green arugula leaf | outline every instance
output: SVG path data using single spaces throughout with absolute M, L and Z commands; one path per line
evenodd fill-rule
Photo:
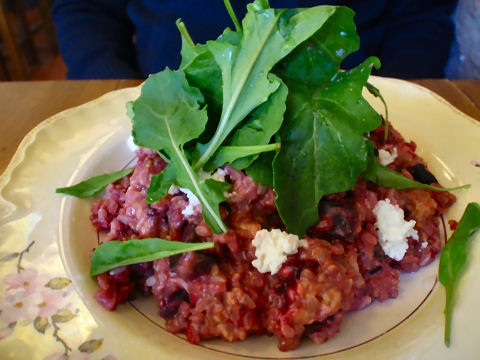
M 280 86 L 279 82 L 268 77 L 268 73 L 276 63 L 290 53 L 295 47 L 314 34 L 327 20 L 335 10 L 335 7 L 323 6 L 305 9 L 276 10 L 267 8 L 268 2 L 256 0 L 253 4 L 247 5 L 248 12 L 243 21 L 243 38 L 239 46 L 226 42 L 211 41 L 206 43 L 222 71 L 223 89 L 223 105 L 219 125 L 215 134 L 208 144 L 203 147 L 198 147 L 201 155 L 194 165 L 194 169 L 200 169 L 210 158 L 221 145 L 232 130 L 255 108 L 266 101 L 270 95 Z
M 208 171 L 212 171 L 217 168 L 223 166 L 226 162 L 232 165 L 236 164 L 239 159 L 243 160 L 246 157 L 250 157 L 254 156 L 257 157 L 260 153 L 272 151 L 276 150 L 280 148 L 280 143 L 274 143 L 272 144 L 261 145 L 243 146 L 224 146 L 220 147 L 215 156 L 204 166 L 204 170 Z M 251 162 L 252 161 L 248 161 L 245 167 Z
M 182 51 L 181 49 L 182 61 L 179 70 L 183 70 L 190 85 L 199 89 L 205 97 L 205 101 L 208 106 L 207 109 L 209 119 L 205 130 L 199 138 L 198 141 L 208 142 L 215 132 L 222 109 L 222 79 L 221 70 L 214 58 L 207 45 L 203 44 L 194 44 L 184 25 L 179 19 L 176 23 L 182 38 Z M 231 31 L 228 27 L 224 32 L 217 40 L 219 42 L 226 42 L 239 46 L 243 34 Z
M 176 182 L 176 174 L 172 166 L 168 166 L 160 173 L 152 176 L 149 188 L 147 189 L 146 200 L 147 203 L 151 204 L 159 200 L 167 195 L 168 191 L 172 185 L 178 185 Z
M 259 184 L 270 188 L 274 188 L 273 179 L 273 171 L 272 164 L 277 153 L 278 155 L 278 149 L 275 153 L 273 152 L 262 153 L 245 171 L 255 182 Z
M 199 104 L 203 102 L 203 96 L 199 90 L 189 85 L 182 71 L 174 72 L 167 68 L 165 70 L 148 78 L 142 87 L 142 91 L 140 97 L 132 103 L 132 134 L 137 145 L 165 152 L 169 159 L 170 174 L 175 173 L 177 184 L 192 191 L 202 204 L 202 213 L 208 225 L 214 233 L 225 232 L 226 228 L 220 216 L 218 206 L 211 202 L 200 183 L 197 175 L 188 162 L 183 146 L 187 142 L 195 139 L 203 132 L 207 119 L 206 108 L 201 109 Z M 155 179 L 158 180 L 171 179 L 173 176 L 166 176 Z M 168 184 L 162 184 L 161 188 L 165 189 Z
M 469 203 L 466 208 L 464 213 L 455 230 L 443 249 L 441 255 L 439 267 L 439 280 L 445 288 L 446 292 L 446 303 L 444 311 L 446 321 L 445 328 L 445 336 L 444 340 L 446 345 L 450 346 L 452 316 L 455 292 L 455 287 L 461 275 L 461 271 L 466 263 L 467 259 L 467 249 L 468 241 L 477 230 L 480 229 L 480 204 L 476 203 Z
M 265 145 L 269 143 L 273 135 L 277 133 L 281 126 L 286 108 L 286 100 L 288 93 L 288 89 L 281 79 L 270 73 L 269 78 L 275 79 L 280 82 L 280 87 L 270 96 L 269 100 L 258 107 L 233 131 L 233 135 L 224 143 L 233 146 L 246 146 Z M 239 170 L 247 168 L 258 156 L 258 154 L 253 156 L 246 156 L 250 154 L 245 154 L 243 158 L 232 159 L 230 165 Z M 212 158 L 214 162 L 218 153 Z
M 222 181 L 218 181 L 211 179 L 207 179 L 201 183 L 202 190 L 208 195 L 209 199 L 216 207 L 218 209 L 220 203 L 226 201 L 227 199 L 225 195 L 227 191 L 231 188 L 231 184 Z
M 292 83 L 312 84 L 314 87 L 318 84 L 326 83 L 332 79 L 339 70 L 339 66 L 345 57 L 359 49 L 359 39 L 353 19 L 355 14 L 352 10 L 346 7 L 336 7 L 335 11 L 322 27 L 311 37 L 304 42 L 275 67 L 273 72 L 279 76 L 286 82 L 288 87 Z
M 109 241 L 98 246 L 93 253 L 91 259 L 91 268 L 90 275 L 93 276 L 103 273 L 117 267 L 156 260 L 162 258 L 186 252 L 206 249 L 215 247 L 213 242 L 197 243 L 187 243 L 174 241 L 170 241 L 157 238 L 146 238 L 144 239 L 133 239 L 125 241 Z
M 365 170 L 367 153 L 364 137 L 368 131 L 372 130 L 380 125 L 381 119 L 362 96 L 361 92 L 368 78 L 372 66 L 379 67 L 380 63 L 377 58 L 370 58 L 356 68 L 346 72 L 340 71 L 340 65 L 344 58 L 359 48 L 359 40 L 353 20 L 354 12 L 346 7 L 336 7 L 335 11 L 321 28 L 275 67 L 273 71 L 284 80 L 289 89 L 286 117 L 280 131 L 282 147 L 273 164 L 274 178 L 274 187 L 277 194 L 276 202 L 279 213 L 290 232 L 302 236 L 308 227 L 318 221 L 318 201 L 326 194 L 348 190 L 352 188 L 360 173 Z
M 190 85 L 199 89 L 202 93 L 208 106 L 208 114 L 211 121 L 217 119 L 220 115 L 222 106 L 222 96 L 221 89 L 222 85 L 221 70 L 207 46 L 202 44 L 194 45 L 182 22 L 178 19 L 177 24 L 182 37 L 182 51 L 181 49 L 182 61 L 179 70 L 184 72 Z M 210 126 L 214 129 L 210 131 L 213 136 L 216 127 L 215 123 Z
M 371 181 L 383 187 L 393 187 L 400 190 L 404 189 L 419 188 L 437 191 L 451 191 L 468 188 L 470 187 L 470 185 L 466 185 L 450 188 L 437 187 L 412 180 L 399 173 L 392 170 L 387 167 L 380 164 L 374 155 L 373 150 L 373 142 L 367 142 L 370 149 L 367 162 L 367 168 L 364 175 L 365 180 Z
M 319 84 L 306 84 L 290 81 L 286 118 L 280 132 L 282 147 L 274 162 L 274 187 L 277 194 L 276 202 L 278 211 L 289 232 L 302 237 L 307 228 L 319 221 L 318 203 L 324 195 L 352 189 L 360 174 L 365 170 L 367 163 L 367 148 L 365 138 L 366 133 L 381 125 L 381 118 L 362 96 L 362 90 L 373 66 L 380 66 L 377 58 L 369 58 L 363 64 L 346 72 L 338 71 L 331 81 Z
M 200 109 L 200 105 L 204 100 L 203 96 L 199 90 L 190 86 L 186 80 L 183 71 L 176 72 L 167 68 L 162 72 L 149 76 L 143 85 L 140 97 L 132 103 L 132 133 L 136 145 L 158 150 L 166 150 L 169 155 L 183 151 L 182 145 L 196 138 L 203 132 L 207 118 L 206 109 Z
M 117 181 L 130 174 L 133 172 L 133 169 L 125 169 L 113 173 L 105 174 L 93 177 L 74 185 L 69 187 L 57 188 L 55 193 L 60 193 L 74 196 L 82 198 L 90 197 L 105 189 L 110 183 Z

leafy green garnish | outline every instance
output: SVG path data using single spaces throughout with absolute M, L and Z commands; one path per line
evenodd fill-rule
M 276 202 L 279 213 L 289 232 L 302 236 L 309 227 L 319 220 L 318 203 L 324 195 L 352 189 L 359 176 L 366 169 L 367 149 L 364 137 L 367 132 L 379 126 L 381 120 L 379 116 L 362 97 L 362 89 L 369 76 L 371 67 L 379 65 L 377 58 L 371 58 L 358 67 L 346 72 L 338 72 L 332 80 L 322 84 L 311 84 L 291 83 L 285 122 L 280 131 L 282 147 L 274 163 L 274 188 L 278 195 Z
M 175 183 L 176 179 L 176 174 L 173 167 L 168 166 L 160 173 L 152 176 L 149 188 L 147 189 L 146 200 L 147 203 L 151 204 L 157 201 L 167 195 L 169 188 Z
M 214 242 L 196 243 L 187 243 L 174 241 L 170 241 L 157 238 L 147 238 L 143 239 L 133 239 L 125 241 L 111 241 L 103 243 L 96 248 L 91 258 L 91 268 L 90 275 L 93 276 L 103 273 L 117 267 L 156 260 L 162 258 L 186 252 L 193 251 L 202 250 L 214 247 Z
M 195 129 L 195 134 L 170 147 L 145 142 L 136 144 L 162 150 L 170 164 L 165 173 L 155 175 L 147 192 L 147 202 L 153 202 L 164 196 L 172 183 L 190 189 L 200 200 L 206 222 L 214 232 L 226 231 L 225 226 L 219 217 L 218 206 L 223 194 L 217 193 L 214 200 L 207 198 L 205 185 L 198 182 L 196 172 L 201 170 L 210 171 L 226 163 L 238 169 L 243 169 L 259 183 L 273 186 L 277 196 L 276 203 L 278 211 L 289 232 L 302 236 L 308 227 L 318 221 L 318 203 L 324 195 L 352 189 L 361 173 L 367 170 L 367 177 L 385 184 L 396 182 L 393 186 L 433 188 L 432 186 L 410 181 L 404 177 L 379 166 L 367 169 L 368 145 L 365 139 L 369 132 L 381 125 L 381 118 L 362 96 L 362 89 L 366 86 L 378 96 L 378 90 L 367 83 L 372 67 L 380 67 L 379 59 L 372 57 L 350 71 L 341 71 L 340 65 L 344 58 L 359 48 L 359 40 L 353 20 L 354 12 L 344 7 L 321 6 L 305 9 L 270 9 L 267 0 L 257 0 L 247 6 L 247 14 L 235 32 L 227 28 L 217 40 L 195 45 L 182 22 L 177 22 L 182 38 L 182 63 L 178 72 L 184 74 L 183 89 L 186 93 L 196 94 L 196 107 L 205 102 L 208 106 L 198 109 L 189 116 L 177 116 L 175 121 L 180 128 Z M 153 86 L 149 107 L 167 111 L 181 109 L 184 94 L 173 91 L 163 84 L 149 85 L 155 80 L 151 76 L 143 87 Z M 132 110 L 134 122 L 134 135 L 141 126 L 147 136 L 153 137 L 161 130 L 159 126 L 142 127 L 144 123 L 155 124 L 159 116 L 138 113 L 133 106 Z M 277 154 L 259 154 L 276 148 L 271 139 L 280 134 L 281 148 Z M 170 92 L 167 97 L 154 104 L 154 95 L 161 97 L 164 92 Z M 176 155 L 171 151 L 180 148 Z
M 125 169 L 115 172 L 101 175 L 93 177 L 76 184 L 69 187 L 57 188 L 55 193 L 60 193 L 74 196 L 82 198 L 90 197 L 105 189 L 110 183 L 117 181 L 128 175 L 132 173 L 133 169 Z
M 182 61 L 179 70 L 184 72 L 187 79 L 190 85 L 199 89 L 204 96 L 205 100 L 208 105 L 207 109 L 209 120 L 204 131 L 198 140 L 201 141 L 208 141 L 213 135 L 216 129 L 221 112 L 222 104 L 222 83 L 221 70 L 207 46 L 203 44 L 194 45 L 183 23 L 179 20 L 177 24 L 182 37 L 182 51 L 181 49 Z M 227 41 L 238 44 L 241 38 L 241 34 L 236 33 L 227 28 L 224 33 L 216 41 Z
M 241 146 L 222 146 L 217 152 L 214 158 L 213 157 L 204 168 L 208 171 L 211 171 L 227 163 L 232 165 L 236 163 L 242 163 L 237 167 L 242 168 L 247 167 L 251 160 L 245 158 L 265 152 L 277 150 L 280 148 L 280 143 L 273 143 L 271 144 L 263 145 Z M 246 161 L 241 162 L 240 159 Z M 245 166 L 242 164 L 246 162 Z
M 212 199 L 207 193 L 212 194 L 212 189 L 207 188 L 205 184 L 200 182 L 196 173 L 190 165 L 183 147 L 185 143 L 198 137 L 204 129 L 207 121 L 206 109 L 199 106 L 204 100 L 200 91 L 189 85 L 182 71 L 173 72 L 168 68 L 157 74 L 151 75 L 142 87 L 142 91 L 140 97 L 132 103 L 132 132 L 136 144 L 142 146 L 165 152 L 168 158 L 170 169 L 167 176 L 161 175 L 155 180 L 158 186 L 160 180 L 169 182 L 160 186 L 168 191 L 168 186 L 174 184 L 189 189 L 195 194 L 202 204 L 202 213 L 211 230 L 216 233 L 226 232 L 226 227 L 220 216 L 217 199 L 221 198 L 226 199 L 221 194 Z
M 480 204 L 476 203 L 469 203 L 466 208 L 464 213 L 458 224 L 456 229 L 447 242 L 441 253 L 439 268 L 439 280 L 445 288 L 446 292 L 446 302 L 444 311 L 446 323 L 445 324 L 445 332 L 444 339 L 446 346 L 450 346 L 452 314 L 453 310 L 455 290 L 456 283 L 461 275 L 461 272 L 467 260 L 467 249 L 468 241 L 477 230 L 480 229 Z
M 225 200 L 223 193 L 217 192 L 222 186 L 199 182 L 196 172 L 204 167 L 207 171 L 228 161 L 240 169 L 248 167 L 260 152 L 276 149 L 277 145 L 268 143 L 281 126 L 288 91 L 282 80 L 270 72 L 274 65 L 290 53 L 293 49 L 318 31 L 335 11 L 337 7 L 323 6 L 306 9 L 270 9 L 266 0 L 258 0 L 247 6 L 248 12 L 243 21 L 243 29 L 236 32 L 226 29 L 219 38 L 204 45 L 195 45 L 181 22 L 177 22 L 182 38 L 182 68 L 175 73 L 167 69 L 160 73 L 149 77 L 142 88 L 142 94 L 130 107 L 129 113 L 132 118 L 134 139 L 137 145 L 151 148 L 160 152 L 169 164 L 169 170 L 152 178 L 152 184 L 147 193 L 147 202 L 157 201 L 173 184 L 189 189 L 199 198 L 205 220 L 214 233 L 225 232 L 226 228 L 219 215 L 218 203 Z M 199 108 L 204 101 L 212 108 L 208 113 L 212 118 L 208 119 L 206 108 Z M 197 150 L 192 154 L 184 150 L 186 146 L 195 146 Z M 219 103 L 223 104 L 219 119 L 215 117 Z M 199 141 L 214 133 L 205 146 Z
M 305 9 L 281 9 L 277 10 L 268 8 L 268 2 L 257 0 L 247 6 L 248 11 L 243 21 L 243 35 L 240 45 L 227 42 L 211 41 L 206 44 L 221 69 L 223 85 L 223 104 L 222 111 L 216 132 L 212 139 L 205 146 L 198 146 L 199 156 L 193 167 L 197 169 L 203 167 L 220 146 L 234 128 L 255 108 L 266 101 L 271 93 L 277 90 L 280 85 L 279 81 L 269 73 L 273 66 L 292 51 L 297 46 L 315 33 L 335 11 L 335 7 L 321 6 Z
M 362 96 L 362 90 L 366 83 L 372 67 L 379 67 L 379 60 L 371 57 L 358 67 L 346 72 L 340 70 L 340 64 L 346 56 L 358 49 L 359 41 L 353 21 L 354 12 L 347 8 L 338 7 L 320 30 L 306 41 L 275 67 L 274 72 L 284 80 L 289 90 L 285 119 L 280 132 L 282 147 L 273 164 L 274 178 L 274 188 L 278 196 L 276 202 L 278 211 L 289 232 L 302 236 L 309 227 L 319 220 L 318 203 L 324 195 L 352 189 L 359 175 L 366 169 L 367 149 L 365 139 L 366 134 L 380 125 L 381 118 Z
M 274 188 L 273 179 L 273 175 L 272 164 L 276 155 L 278 155 L 278 149 L 275 153 L 271 152 L 266 153 L 262 153 L 246 170 L 247 175 L 249 175 L 255 182 L 259 184 L 270 188 Z
M 273 72 L 284 80 L 290 88 L 290 83 L 297 83 L 310 84 L 314 87 L 317 84 L 321 84 L 332 80 L 339 69 L 340 64 L 346 56 L 359 49 L 359 39 L 353 19 L 354 13 L 351 9 L 344 7 L 336 7 L 330 18 L 325 23 L 315 34 L 300 45 L 283 61 L 276 66 Z
M 268 145 L 272 137 L 276 134 L 282 124 L 286 107 L 286 101 L 288 90 L 282 80 L 272 74 L 271 76 L 280 82 L 279 88 L 269 97 L 268 101 L 264 103 L 254 110 L 232 133 L 231 137 L 224 142 L 225 145 L 237 147 L 246 147 L 261 146 Z M 246 152 L 243 155 L 229 161 L 230 165 L 239 170 L 247 168 L 258 156 L 259 152 L 252 156 Z M 207 164 L 205 167 L 208 171 L 224 164 L 219 157 L 223 151 L 224 146 L 222 146 Z M 271 146 L 269 151 L 276 149 Z

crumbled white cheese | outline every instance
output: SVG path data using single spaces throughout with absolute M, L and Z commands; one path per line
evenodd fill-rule
M 178 187 L 179 186 L 171 185 L 168 191 L 168 194 L 173 195 L 174 195 L 180 191 L 180 188 Z
M 392 205 L 389 198 L 385 200 L 378 201 L 373 211 L 377 218 L 376 224 L 380 243 L 386 255 L 395 260 L 400 261 L 403 257 L 408 247 L 407 237 L 411 237 L 418 240 L 418 233 L 414 228 L 415 224 L 415 220 L 405 221 L 403 209 L 396 205 Z
M 226 182 L 225 176 L 226 178 L 226 173 L 224 169 L 218 168 L 212 175 L 212 179 L 221 182 Z
M 287 255 L 293 254 L 297 253 L 299 246 L 303 245 L 304 240 L 299 240 L 298 236 L 293 234 L 289 234 L 278 229 L 269 230 L 263 229 L 256 232 L 255 238 L 253 239 L 252 244 L 256 248 L 255 253 L 256 259 L 252 261 L 252 265 L 260 272 L 263 273 L 270 272 L 272 275 L 279 271 L 282 265 L 287 259 Z
M 168 193 L 172 195 L 178 193 L 176 192 L 180 191 L 186 195 L 188 199 L 188 204 L 182 211 L 183 216 L 188 216 L 193 215 L 197 213 L 201 213 L 201 204 L 199 200 L 195 194 L 190 190 L 186 188 L 178 187 L 174 185 L 173 185 L 169 188 Z
M 398 155 L 397 149 L 395 148 L 394 147 L 392 153 L 389 152 L 389 151 L 382 149 L 379 150 L 379 162 L 384 166 L 386 166 L 394 162 Z
M 423 243 L 422 241 L 421 248 L 424 249 L 428 246 L 428 242 L 424 241 Z
M 217 180 L 215 181 L 221 182 L 225 182 L 226 180 L 225 178 L 226 174 L 225 170 L 221 169 L 222 168 L 217 168 L 213 173 L 207 172 L 202 169 L 197 173 L 200 182 L 205 182 L 205 180 L 210 179 Z

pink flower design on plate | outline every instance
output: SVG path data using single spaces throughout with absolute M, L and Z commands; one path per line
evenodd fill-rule
M 28 268 L 18 273 L 20 274 L 14 273 L 8 274 L 3 281 L 7 287 L 6 291 L 9 291 L 13 289 L 24 289 L 25 293 L 28 295 L 35 293 L 46 284 L 48 280 L 48 276 L 44 275 L 39 275 L 37 270 L 32 268 Z
M 0 340 L 2 340 L 9 336 L 13 333 L 14 329 L 13 327 L 8 326 L 0 329 Z
M 57 291 L 46 288 L 40 292 L 40 294 L 42 301 L 38 305 L 39 309 L 38 316 L 45 318 L 47 318 L 53 315 L 57 312 L 59 308 L 59 304 L 63 299 L 65 293 L 61 291 Z
M 63 353 L 59 352 L 55 352 L 57 353 L 53 353 L 45 357 L 43 360 L 62 360 L 67 359 L 67 356 Z
M 2 301 L 0 304 L 0 320 L 8 324 L 12 323 L 19 320 L 32 320 L 38 315 L 39 309 L 38 305 L 41 301 L 41 297 L 37 294 L 33 294 L 29 296 L 26 292 L 18 292 L 13 295 L 8 296 L 2 299 Z
M 58 352 L 50 355 L 44 358 L 43 360 L 89 360 L 90 357 L 88 353 L 83 353 L 77 350 L 74 350 L 73 352 L 68 355 L 68 356 L 63 353 Z
M 69 360 L 88 360 L 90 357 L 88 353 L 83 353 L 77 350 L 74 350 L 69 356 Z

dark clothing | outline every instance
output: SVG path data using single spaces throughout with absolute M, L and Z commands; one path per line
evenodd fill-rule
M 234 28 L 222 0 L 210 0 L 202 2 L 198 0 L 57 0 L 52 10 L 62 55 L 68 68 L 67 76 L 72 79 L 99 78 L 143 78 L 168 66 L 174 69 L 179 68 L 181 39 L 175 24 L 176 19 L 181 17 L 194 41 L 200 43 L 216 38 L 227 26 Z M 357 65 L 368 56 L 378 56 L 383 64 L 377 75 L 405 78 L 423 78 L 444 77 L 444 68 L 447 61 L 454 31 L 450 17 L 456 5 L 456 0 L 332 0 L 328 1 L 300 0 L 271 0 L 270 5 L 277 8 L 294 7 L 307 7 L 320 4 L 347 5 L 356 12 L 355 20 L 361 41 L 360 50 L 347 58 L 342 67 L 347 69 Z M 245 0 L 231 0 L 232 5 L 239 19 L 246 13 Z

